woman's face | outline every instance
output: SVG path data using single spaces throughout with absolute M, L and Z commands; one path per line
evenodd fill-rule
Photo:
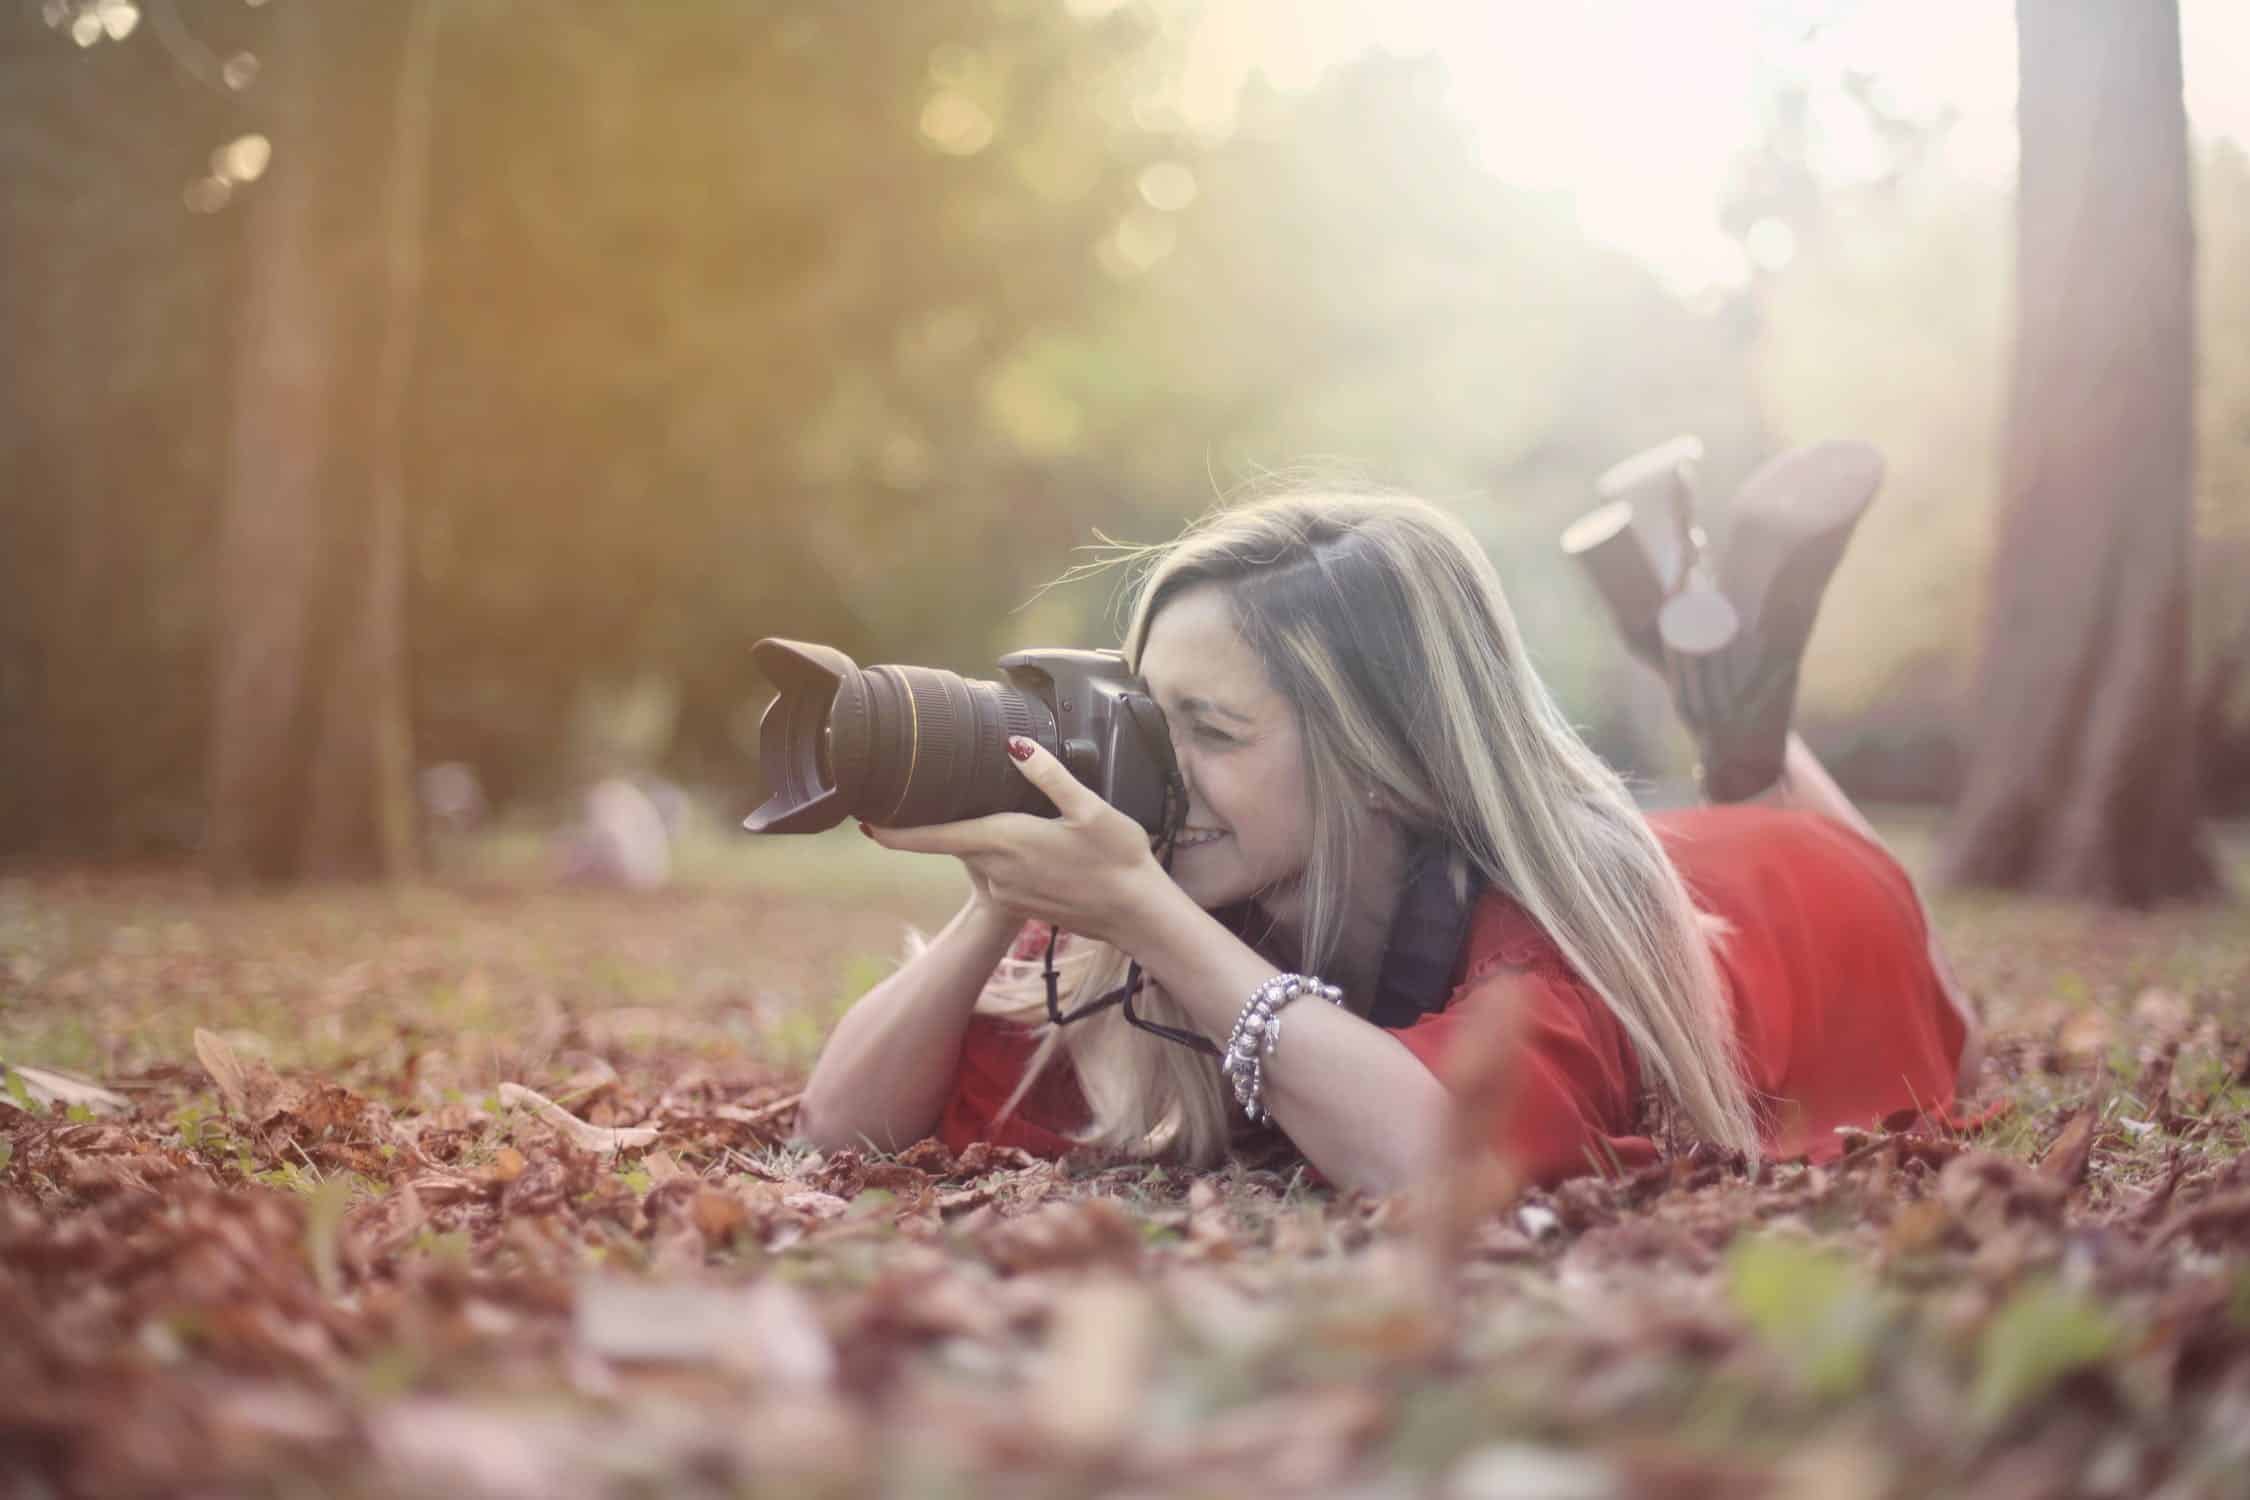
M 1280 922 L 1293 919 L 1312 840 L 1300 724 L 1292 705 L 1274 689 L 1262 665 L 1238 632 L 1224 591 L 1214 583 L 1188 589 L 1162 607 L 1147 629 L 1140 664 L 1143 677 L 1166 718 L 1189 800 L 1185 825 L 1175 848 L 1171 872 L 1179 885 L 1205 909 L 1255 898 Z

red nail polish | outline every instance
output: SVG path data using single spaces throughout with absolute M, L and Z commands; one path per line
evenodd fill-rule
M 1020 736 L 1011 736 L 1007 742 L 1007 749 L 1012 758 L 1019 762 L 1028 760 L 1033 753 L 1034 747 L 1032 742 Z

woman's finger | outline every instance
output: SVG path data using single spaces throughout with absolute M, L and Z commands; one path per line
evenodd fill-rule
M 1039 789 L 1066 819 L 1083 822 L 1104 811 L 1108 806 L 1099 795 L 1079 781 L 1061 761 L 1034 741 L 1021 736 L 1010 736 L 1007 748 L 1019 771 Z
M 960 856 L 994 852 L 999 846 L 992 819 L 971 819 L 952 823 L 906 827 L 881 827 L 864 822 L 858 826 L 865 835 L 883 847 L 900 851 Z

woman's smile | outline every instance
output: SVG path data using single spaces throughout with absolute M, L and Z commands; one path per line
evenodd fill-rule
M 1172 844 L 1175 851 L 1203 846 L 1228 837 L 1224 830 L 1191 827 L 1183 828 Z

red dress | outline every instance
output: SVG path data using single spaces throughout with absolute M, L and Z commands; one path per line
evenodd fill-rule
M 1750 1087 L 1772 1155 L 1823 1161 L 1839 1152 L 1838 1127 L 1872 1125 L 1903 1114 L 1949 1119 L 1965 1032 L 1931 966 L 1925 917 L 1906 874 L 1883 848 L 1836 821 L 1803 812 L 1738 805 L 1658 813 L 1649 819 L 1700 906 L 1732 926 L 1716 946 Z M 1596 1170 L 1629 1169 L 1656 1161 L 1635 1052 L 1606 1007 L 1577 977 L 1548 937 L 1509 896 L 1488 888 L 1474 909 L 1445 1007 L 1392 1033 L 1443 1079 L 1452 1072 L 1464 1039 L 1479 1033 L 1488 1007 L 1514 1004 L 1514 1054 L 1498 1071 L 1510 1095 L 1496 1113 L 1496 1147 L 1536 1184 Z M 980 1138 L 1055 1156 L 1086 1123 L 1086 1106 L 1065 1061 L 1048 1068 L 1010 1119 L 994 1122 L 1037 1042 L 1031 1029 L 982 1015 L 972 1021 L 939 1134 L 955 1151 Z

